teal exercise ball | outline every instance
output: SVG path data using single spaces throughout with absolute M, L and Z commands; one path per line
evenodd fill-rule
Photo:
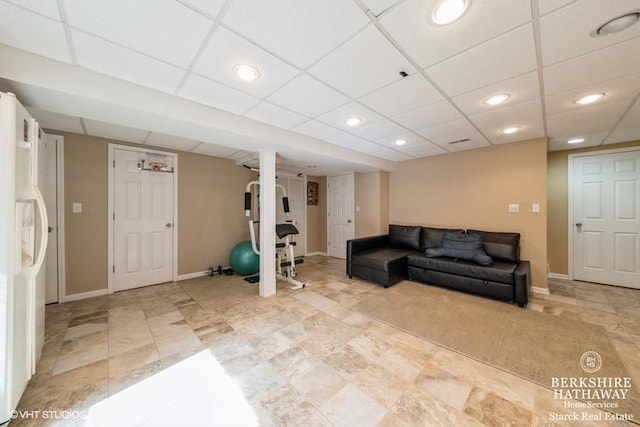
M 230 266 L 237 274 L 246 276 L 247 275 L 253 275 L 259 271 L 259 255 L 253 252 L 251 242 L 249 241 L 243 241 L 234 246 L 229 257 Z

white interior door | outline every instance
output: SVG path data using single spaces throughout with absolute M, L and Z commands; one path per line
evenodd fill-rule
M 140 151 L 115 148 L 114 158 L 113 207 L 113 257 L 114 263 L 113 289 L 117 291 L 173 281 L 174 231 L 174 173 L 152 171 L 139 168 Z
M 46 252 L 46 276 L 45 299 L 45 304 L 55 303 L 59 301 L 58 246 L 58 236 L 57 187 L 57 143 L 61 136 L 45 134 L 39 152 L 39 160 L 41 164 L 41 169 L 39 172 L 39 186 L 42 191 L 49 221 L 48 230 L 48 240 Z
M 636 288 L 640 288 L 640 150 L 605 154 L 577 156 L 573 158 L 573 232 L 573 278 L 578 280 Z
M 346 241 L 352 239 L 354 235 L 354 176 L 351 172 L 343 175 L 329 176 L 327 180 L 328 238 L 327 246 L 329 256 L 346 259 Z
M 284 186 L 287 191 L 290 209 L 289 219 L 294 221 L 299 234 L 294 237 L 296 244 L 294 248 L 294 256 L 299 257 L 305 255 L 306 241 L 306 200 L 305 196 L 306 180 L 304 177 L 279 175 L 275 182 Z M 279 189 L 276 193 L 277 200 L 276 203 L 276 223 L 283 223 L 287 220 L 281 200 L 282 195 Z M 277 242 L 281 242 L 281 239 L 276 239 Z

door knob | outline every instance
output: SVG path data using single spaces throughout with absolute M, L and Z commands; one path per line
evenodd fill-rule
M 172 226 L 172 222 L 171 224 L 170 222 L 166 224 L 167 229 L 168 228 L 171 228 Z
M 577 223 L 574 225 L 578 228 L 581 228 L 582 227 L 582 223 Z
M 53 230 L 54 232 L 54 228 L 50 226 L 48 226 L 48 231 L 50 234 Z
M 351 223 L 352 222 L 349 218 L 349 220 L 347 220 L 347 223 Z

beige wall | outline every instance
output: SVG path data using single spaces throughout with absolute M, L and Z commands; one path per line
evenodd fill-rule
M 388 173 L 384 172 L 374 172 L 370 173 L 355 173 L 354 179 L 355 211 L 355 228 L 354 233 L 356 238 L 361 237 L 382 234 L 387 231 L 389 212 L 388 208 L 389 204 L 389 182 Z
M 237 242 L 248 239 L 248 226 L 243 211 L 243 196 L 246 183 L 252 179 L 252 172 L 237 165 L 231 160 L 180 152 L 178 156 L 179 173 L 178 178 L 178 274 L 186 274 L 206 270 L 209 266 L 228 265 L 228 253 Z M 66 133 L 64 137 L 65 191 L 66 289 L 67 296 L 107 288 L 108 166 L 108 142 L 123 143 L 89 136 Z M 71 214 L 72 202 L 83 203 L 83 214 Z
M 568 267 L 569 263 L 568 256 L 568 159 L 570 154 L 608 150 L 620 148 L 640 146 L 640 141 L 564 151 L 548 152 L 548 218 L 547 235 L 549 272 L 560 274 L 568 274 Z
M 64 174 L 65 254 L 66 258 L 65 273 L 66 279 L 65 283 L 67 295 L 93 291 L 107 288 L 107 223 L 108 200 L 107 196 L 108 170 L 108 154 L 106 141 L 98 138 L 68 133 L 64 134 Z M 71 213 L 73 202 L 82 203 L 82 214 Z
M 307 253 L 313 253 L 319 252 L 322 253 L 327 253 L 327 196 L 326 177 L 311 177 L 307 177 L 307 182 L 317 182 L 319 194 L 318 205 L 307 205 Z
M 532 262 L 532 286 L 547 287 L 547 239 L 546 235 L 547 167 L 547 140 L 541 139 L 523 142 L 506 144 L 452 154 L 413 160 L 398 163 L 395 172 L 390 174 L 390 223 L 446 227 L 476 228 L 483 230 L 521 232 L 521 257 Z M 520 204 L 520 213 L 508 213 L 508 206 L 511 202 Z M 540 203 L 541 213 L 532 213 L 532 203 Z

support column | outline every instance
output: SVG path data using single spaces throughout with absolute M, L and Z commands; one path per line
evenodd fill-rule
M 259 176 L 260 190 L 260 270 L 259 295 L 264 297 L 276 294 L 276 247 L 275 227 L 276 223 L 276 188 L 275 165 L 276 153 L 272 150 L 261 150 L 259 160 L 260 178 Z

